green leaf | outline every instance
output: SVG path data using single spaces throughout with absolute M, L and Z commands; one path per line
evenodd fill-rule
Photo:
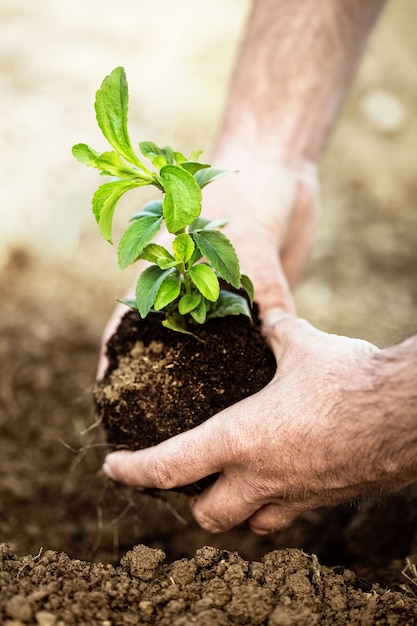
M 195 249 L 195 244 L 191 236 L 185 233 L 182 233 L 175 238 L 172 244 L 173 249 L 175 258 L 180 262 L 185 264 L 189 261 L 192 256 Z
M 203 150 L 199 149 L 198 150 L 194 150 L 191 154 L 189 159 L 187 160 L 192 161 L 198 161 L 198 160 L 202 153 L 203 155 Z
M 202 297 L 200 293 L 192 293 L 183 295 L 179 302 L 178 306 L 178 310 L 181 315 L 185 315 L 197 307 L 200 303 Z
M 186 161 L 181 163 L 181 166 L 193 175 L 197 172 L 203 169 L 211 168 L 210 164 L 205 163 L 201 163 L 193 161 Z
M 207 317 L 210 318 L 214 318 L 225 317 L 231 315 L 238 315 L 242 314 L 251 319 L 251 314 L 248 303 L 245 297 L 235 293 L 221 290 L 218 300 L 210 306 Z
M 198 336 L 191 332 L 186 329 L 185 319 L 180 316 L 181 315 L 177 315 L 173 314 L 168 316 L 162 323 L 163 326 L 176 332 L 180 332 L 184 334 L 190 335 L 199 341 L 202 341 Z
M 148 215 L 157 216 L 162 216 L 163 214 L 162 204 L 162 200 L 154 200 L 146 203 L 139 212 L 135 213 L 130 219 L 132 221 Z
M 182 153 L 175 151 L 174 150 L 173 156 L 174 154 L 174 159 L 177 164 L 180 165 L 184 162 L 188 160 L 187 159 Z
M 167 164 L 173 164 L 175 156 L 175 154 L 170 146 L 166 146 L 163 148 L 158 147 L 154 142 L 149 141 L 139 142 L 139 146 L 142 154 L 151 161 L 155 165 L 162 163 L 161 167 Z M 165 162 L 157 161 L 160 156 Z
M 234 173 L 234 171 L 230 170 L 225 170 L 211 167 L 199 171 L 195 173 L 194 177 L 201 189 L 202 188 L 211 182 L 217 179 L 229 174 Z
M 145 260 L 159 265 L 160 261 L 164 260 L 169 263 L 174 262 L 175 265 L 175 259 L 163 246 L 156 244 L 149 243 L 142 251 L 140 257 Z
M 201 230 L 193 233 L 193 237 L 197 245 L 210 264 L 223 279 L 231 285 L 238 289 L 240 288 L 240 274 L 239 261 L 234 248 L 229 240 L 224 234 L 217 230 Z
M 250 278 L 246 275 L 241 275 L 241 285 L 247 294 L 249 298 L 251 306 L 253 305 L 254 299 L 254 287 L 252 282 Z
M 126 230 L 120 240 L 118 248 L 118 253 L 119 269 L 124 269 L 137 260 L 140 256 L 145 246 L 149 243 L 160 228 L 162 221 L 162 217 L 147 216 L 134 221 Z
M 80 143 L 73 146 L 72 151 L 73 156 L 81 163 L 89 165 L 99 156 L 99 153 L 84 143 Z
M 137 182 L 137 186 L 141 186 L 153 184 L 154 180 L 151 174 L 147 174 L 126 164 L 122 159 L 119 154 L 113 151 L 105 152 L 100 155 L 92 162 L 89 165 L 93 166 L 101 170 L 106 174 L 126 179 L 127 178 L 133 179 Z
M 129 162 L 133 163 L 146 171 L 145 167 L 138 158 L 133 149 L 130 140 L 127 127 L 128 101 L 128 87 L 124 68 L 118 66 L 104 79 L 100 88 L 96 93 L 95 108 L 97 120 L 99 126 L 103 134 L 112 147 Z
M 163 282 L 160 287 L 155 300 L 154 305 L 154 309 L 158 311 L 165 308 L 165 307 L 173 302 L 180 295 L 181 287 L 181 281 L 179 276 L 177 273 L 168 276 Z
M 135 310 L 137 310 L 137 307 L 136 300 L 127 298 L 118 298 L 117 301 Z
M 96 191 L 93 196 L 92 203 L 92 209 L 99 226 L 101 233 L 106 240 L 112 243 L 112 223 L 114 211 L 118 201 L 123 194 L 129 190 L 137 187 L 136 181 L 117 180 L 101 185 Z
M 136 285 L 136 302 L 137 308 L 141 317 L 145 318 L 148 314 L 153 306 L 158 292 L 161 285 L 167 277 L 175 272 L 175 269 L 161 270 L 157 265 L 152 265 L 144 270 L 140 275 Z
M 193 222 L 199 215 L 201 211 L 201 201 L 202 197 L 201 190 L 194 177 L 181 167 L 174 165 L 167 165 L 160 170 L 160 177 L 165 190 L 165 196 L 163 202 L 163 211 L 167 229 L 172 233 L 177 233 Z
M 151 161 L 154 166 L 158 169 L 160 169 L 168 163 L 166 154 L 164 150 L 158 147 L 155 143 L 148 141 L 144 142 L 140 142 L 139 145 L 141 152 L 145 157 Z
M 206 264 L 198 264 L 198 265 L 191 267 L 189 271 L 189 277 L 205 299 L 213 302 L 217 300 L 220 291 L 218 279 L 212 270 Z
M 188 267 L 190 267 L 194 265 L 201 259 L 203 255 L 199 249 L 198 246 L 195 246 L 194 252 L 192 256 L 189 260 L 188 263 Z
M 157 155 L 164 156 L 164 151 L 155 144 L 154 142 L 150 141 L 141 141 L 143 142 L 139 142 L 139 147 L 142 154 L 144 156 L 147 158 L 151 158 L 150 157 L 149 155 L 153 156 Z
M 227 219 L 210 220 L 206 218 L 200 216 L 191 224 L 189 228 L 189 233 L 198 230 L 211 230 L 215 229 L 222 228 L 229 223 Z
M 203 298 L 199 305 L 194 309 L 190 311 L 190 314 L 193 319 L 199 324 L 204 324 L 207 318 L 207 306 L 206 302 Z

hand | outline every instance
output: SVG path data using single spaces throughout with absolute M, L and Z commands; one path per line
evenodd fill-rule
M 375 394 L 373 377 L 369 374 L 373 360 L 380 352 L 375 346 L 364 341 L 331 335 L 318 331 L 307 323 L 279 310 L 270 310 L 265 321 L 265 329 L 277 359 L 278 367 L 276 375 L 269 385 L 261 391 L 214 416 L 198 427 L 151 448 L 134 452 L 117 451 L 107 457 L 105 469 L 110 476 L 122 482 L 135 486 L 167 489 L 193 482 L 213 473 L 221 473 L 217 481 L 191 503 L 194 516 L 202 527 L 211 532 L 223 532 L 246 520 L 253 531 L 260 534 L 284 527 L 303 511 L 350 501 L 365 495 L 387 492 L 410 482 L 410 478 L 394 472 L 398 463 L 387 447 L 395 438 L 381 422 L 381 389 Z
M 247 152 L 240 146 L 236 151 L 220 149 L 213 161 L 217 167 L 229 168 L 234 163 L 239 171 L 214 183 L 203 190 L 204 214 L 212 219 L 227 218 L 229 222 L 224 231 L 235 247 L 241 263 L 241 271 L 252 279 L 255 289 L 255 298 L 260 308 L 261 317 L 268 308 L 279 307 L 289 312 L 296 313 L 291 290 L 304 268 L 310 252 L 318 203 L 318 184 L 314 165 L 301 159 L 290 158 L 286 155 L 280 160 L 268 155 L 266 147 L 260 156 L 253 147 Z

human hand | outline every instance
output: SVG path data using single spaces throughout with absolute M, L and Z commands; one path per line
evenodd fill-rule
M 204 190 L 205 213 L 212 219 L 227 218 L 229 222 L 225 229 L 225 233 L 234 245 L 241 263 L 241 271 L 249 276 L 254 284 L 256 301 L 259 306 L 261 317 L 268 308 L 279 307 L 291 313 L 296 313 L 291 290 L 305 266 L 311 249 L 318 203 L 318 183 L 314 164 L 297 157 L 283 154 L 278 158 L 269 154 L 265 146 L 259 155 L 254 147 L 246 151 L 240 144 L 237 149 L 229 148 L 220 148 L 214 160 L 217 166 L 226 168 L 235 162 L 239 173 L 229 175 Z
M 110 454 L 106 460 L 105 470 L 112 478 L 134 486 L 166 489 L 191 483 L 211 474 L 220 473 L 218 480 L 190 503 L 197 523 L 210 532 L 225 531 L 246 520 L 253 531 L 261 534 L 284 527 L 303 511 L 350 501 L 359 497 L 391 491 L 411 481 L 410 477 L 397 471 L 398 463 L 390 444 L 395 438 L 382 421 L 384 417 L 379 388 L 375 386 L 372 364 L 380 349 L 365 341 L 326 334 L 315 329 L 307 323 L 279 310 L 270 310 L 266 316 L 265 329 L 277 359 L 278 367 L 276 375 L 266 388 L 209 419 L 200 426 L 151 448 L 134 452 L 120 451 Z

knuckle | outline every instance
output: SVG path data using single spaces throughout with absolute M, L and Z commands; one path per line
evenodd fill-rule
M 229 528 L 229 526 L 225 525 L 208 513 L 201 511 L 195 511 L 194 516 L 196 521 L 203 530 L 213 534 L 223 532 Z
M 146 469 L 146 473 L 150 481 L 154 486 L 156 488 L 164 490 L 168 490 L 173 488 L 179 484 L 177 483 L 178 477 L 172 464 L 172 463 L 162 458 L 152 457 L 148 463 Z

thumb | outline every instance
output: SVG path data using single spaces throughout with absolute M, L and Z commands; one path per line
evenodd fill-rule
M 201 425 L 193 429 L 175 436 L 155 446 L 132 452 L 123 450 L 110 453 L 105 459 L 103 470 L 110 478 L 131 486 L 166 490 L 186 485 L 195 482 L 212 474 L 220 472 L 223 468 L 223 459 L 221 459 L 221 450 L 225 448 L 219 445 L 219 435 L 214 425 L 217 420 L 217 416 L 208 420 Z
M 297 318 L 283 309 L 278 307 L 274 307 L 268 309 L 264 314 L 262 320 L 262 331 L 270 346 L 278 363 L 280 359 L 281 359 L 285 350 L 289 343 L 290 339 L 289 335 Z

